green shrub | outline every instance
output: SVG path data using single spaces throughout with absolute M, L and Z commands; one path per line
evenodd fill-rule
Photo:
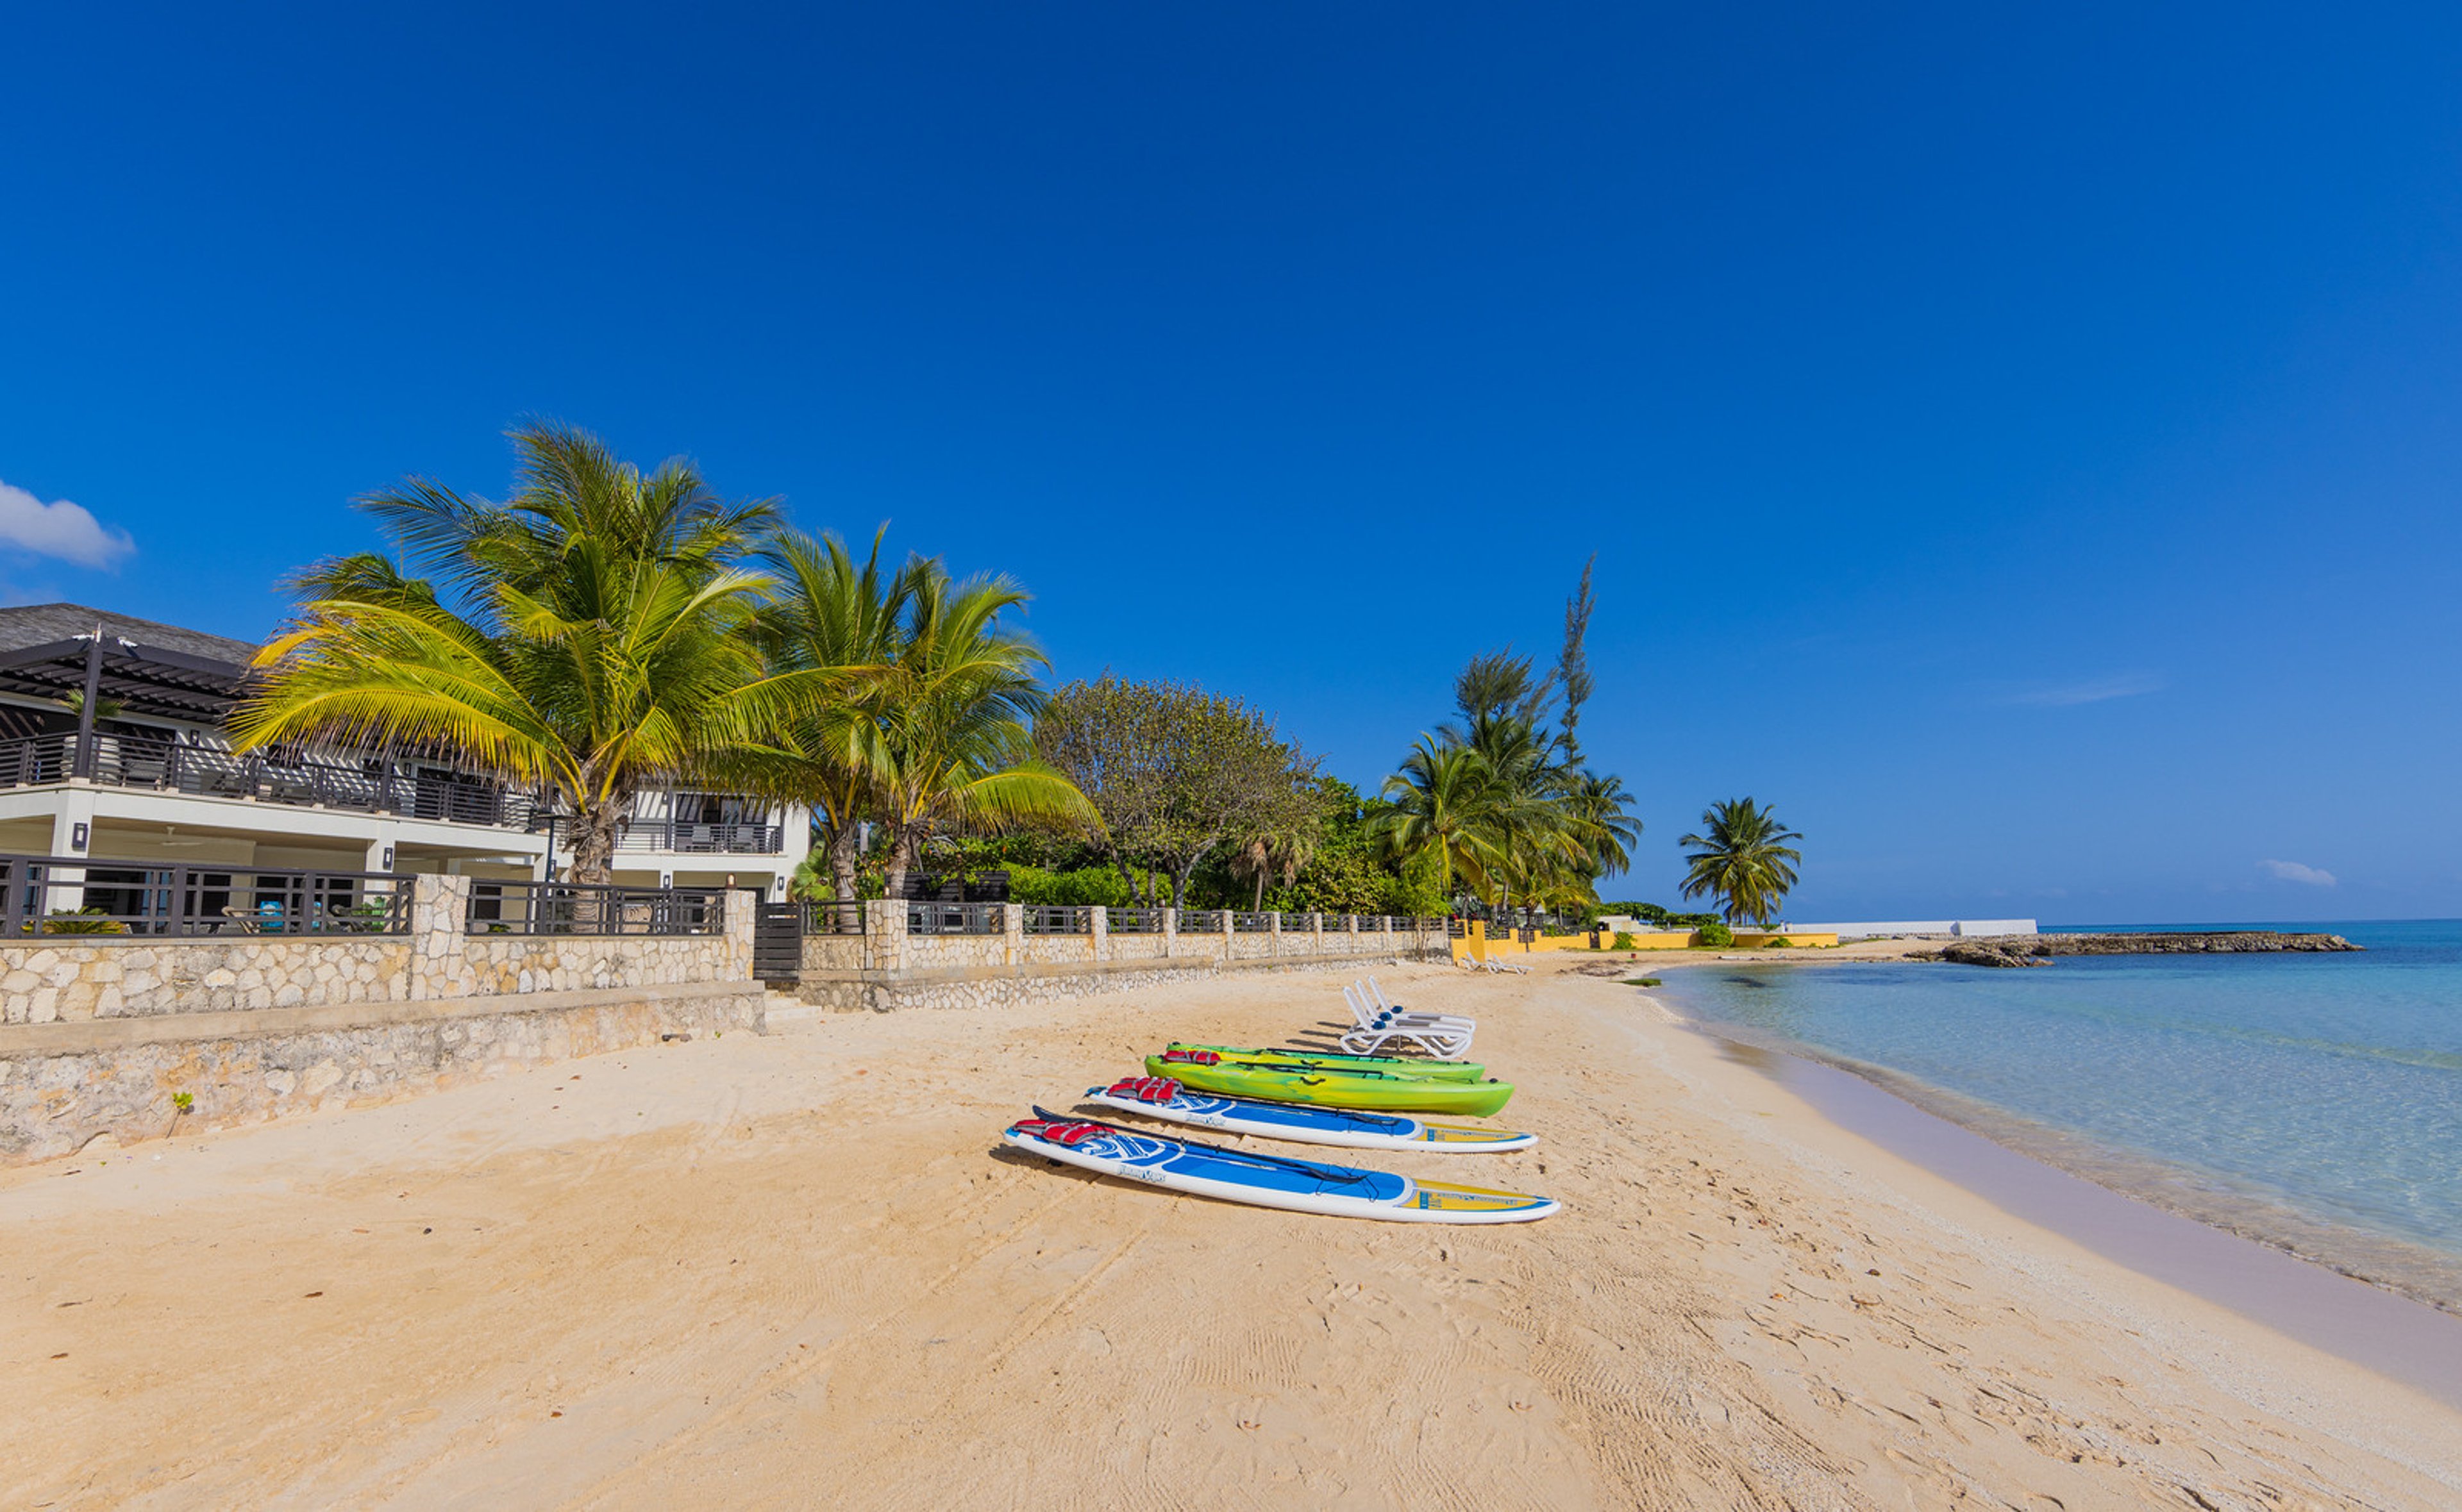
M 1699 945 L 1706 948 L 1722 948 L 1732 946 L 1736 940 L 1733 932 L 1724 922 L 1714 919 L 1698 926 L 1696 932 Z
M 50 935 L 118 935 L 125 933 L 124 926 L 119 921 L 99 917 L 107 912 L 98 906 L 91 906 L 77 911 L 56 910 L 43 923 L 43 933 Z
M 1052 872 L 1027 865 L 1009 867 L 1009 900 L 1026 905 L 1129 907 L 1133 905 L 1127 881 L 1113 867 L 1089 867 L 1064 872 Z
M 1634 947 L 1634 938 L 1630 932 L 1619 931 L 1613 936 L 1612 948 L 1619 950 L 1631 951 Z
M 1764 948 L 1779 949 L 1791 948 L 1791 941 L 1783 936 L 1777 936 L 1766 940 L 1763 943 Z
M 184 1091 L 173 1093 L 172 1100 L 179 1113 L 186 1113 L 193 1111 L 194 1099 L 191 1093 Z

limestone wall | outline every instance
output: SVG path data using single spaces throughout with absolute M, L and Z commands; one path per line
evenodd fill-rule
M 189 1012 L 258 1009 L 313 1004 L 407 1001 L 411 994 L 411 941 L 401 937 L 343 937 L 328 940 L 239 937 L 228 940 L 91 943 L 110 937 L 56 937 L 42 943 L 0 945 L 0 1024 L 37 1024 Z
M 68 936 L 0 944 L 0 1026 L 78 1022 L 138 1016 L 438 1000 L 586 988 L 620 988 L 749 979 L 751 909 L 731 908 L 725 936 L 629 937 L 469 935 L 466 931 L 470 878 L 426 875 L 417 883 L 408 936 L 333 935 L 147 940 L 142 937 Z
M 470 998 L 455 1001 L 159 1016 L 123 1022 L 55 1023 L 20 1031 L 35 1043 L 0 1048 L 0 1160 L 22 1161 L 71 1154 L 102 1134 L 123 1141 L 248 1124 L 335 1104 L 378 1101 L 529 1066 L 659 1042 L 662 1038 L 754 1028 L 763 995 L 757 983 Z
M 725 934 L 709 937 L 468 936 L 467 877 L 421 877 L 408 936 L 346 935 L 180 940 L 60 937 L 0 944 L 0 1160 L 67 1154 L 100 1134 L 129 1140 L 184 1128 L 246 1123 L 335 1101 L 392 1096 L 464 1076 L 758 1022 L 763 989 L 750 977 L 751 908 L 728 908 Z
M 1091 936 L 1023 935 L 1020 926 L 1023 910 L 1011 905 L 1001 936 L 907 936 L 902 910 L 874 910 L 867 913 L 867 955 L 862 964 L 850 964 L 847 952 L 815 950 L 815 937 L 806 939 L 800 996 L 806 1003 L 839 1010 L 976 1006 L 1112 990 L 1154 982 L 1209 977 L 1226 969 L 1327 968 L 1442 954 L 1446 947 L 1442 929 L 1419 932 L 1407 920 L 1399 930 L 1372 920 L 1371 926 L 1236 933 L 1112 935 L 1099 907 Z

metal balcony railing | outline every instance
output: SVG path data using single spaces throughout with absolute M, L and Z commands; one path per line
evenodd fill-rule
M 0 937 L 58 936 L 158 938 L 273 935 L 400 935 L 408 932 L 415 879 L 406 875 L 213 863 L 170 865 L 100 859 L 0 854 Z
M 535 805 L 529 795 L 512 792 L 486 779 L 403 770 L 378 757 L 356 765 L 321 759 L 278 757 L 259 751 L 244 755 L 175 742 L 105 734 L 96 736 L 92 780 L 100 786 L 361 811 L 385 810 L 421 819 L 527 829 Z M 63 782 L 76 773 L 77 737 L 62 733 L 0 742 L 0 786 L 23 787 Z
M 710 936 L 724 933 L 725 889 L 642 888 L 557 882 L 481 881 L 473 885 L 468 930 L 472 935 Z
M 805 935 L 862 935 L 865 929 L 865 904 L 859 901 L 812 900 L 802 904 L 801 927 Z
M 628 822 L 618 834 L 616 848 L 620 851 L 658 851 L 685 853 L 776 854 L 785 851 L 785 830 L 779 826 L 761 823 L 697 823 L 680 821 L 637 819 Z
M 997 935 L 1004 932 L 1001 904 L 931 901 L 913 901 L 906 903 L 908 933 L 935 935 Z
M 1028 906 L 1024 909 L 1024 932 L 1029 934 L 1053 935 L 1091 935 L 1092 912 L 1091 907 L 1072 906 Z

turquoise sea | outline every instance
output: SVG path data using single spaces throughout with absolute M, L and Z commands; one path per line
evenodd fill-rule
M 1899 1091 L 1948 1092 L 1933 1105 L 2014 1142 L 2049 1155 L 2104 1181 L 2418 1291 L 2447 1294 L 2462 1269 L 2462 920 L 2177 926 L 2332 931 L 2366 947 L 2366 954 L 2071 958 L 2023 971 L 1928 963 L 1837 963 L 1812 968 L 1739 964 L 1667 972 L 1665 994 L 1686 1012 L 1742 1038 L 1883 1072 Z M 2406 1255 L 2429 1264 L 2401 1276 Z

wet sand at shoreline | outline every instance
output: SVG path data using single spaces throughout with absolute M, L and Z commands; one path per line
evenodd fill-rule
M 740 1035 L 568 1063 L 419 1099 L 58 1161 L 0 1175 L 0 1386 L 16 1411 L 0 1480 L 6 1506 L 2446 1506 L 2462 1497 L 2462 1414 L 2038 1228 L 1840 1126 L 1624 985 L 1552 970 L 1504 979 L 1423 968 L 1381 973 L 1397 998 L 1480 1018 L 1479 1056 L 1523 1089 L 1499 1122 L 1543 1134 L 1537 1150 L 1495 1157 L 1357 1155 L 1356 1163 L 1555 1195 L 1568 1211 L 1540 1225 L 1479 1229 L 1338 1221 L 1195 1200 L 1084 1177 L 998 1149 L 997 1131 L 1033 1102 L 1061 1108 L 1168 1037 L 1268 1044 L 1319 1026 L 1340 1007 L 1333 976 L 1256 977 L 985 1012 L 847 1016 L 774 1040 Z

